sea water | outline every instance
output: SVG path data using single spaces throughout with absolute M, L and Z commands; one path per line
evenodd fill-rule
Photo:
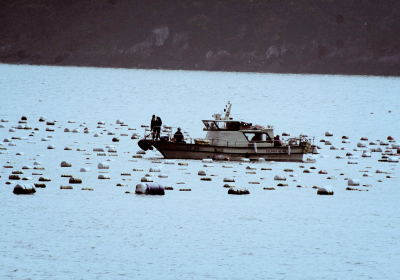
M 392 77 L 297 75 L 186 71 L 140 70 L 11 65 L 0 65 L 0 119 L 7 122 L 0 122 L 0 153 L 0 213 L 0 279 L 340 279 L 398 279 L 400 275 L 399 261 L 400 217 L 398 203 L 400 196 L 397 163 L 380 162 L 381 153 L 373 153 L 370 158 L 361 157 L 364 149 L 380 147 L 385 151 L 391 146 L 379 146 L 389 135 L 399 142 L 400 79 Z M 156 151 L 149 151 L 141 158 L 136 158 L 137 140 L 130 137 L 134 132 L 144 136 L 142 125 L 149 125 L 153 114 L 160 116 L 165 125 L 180 127 L 193 138 L 205 137 L 201 120 L 212 119 L 213 113 L 220 113 L 229 100 L 232 104 L 231 117 L 260 125 L 274 125 L 276 134 L 288 133 L 292 136 L 305 134 L 320 147 L 315 163 L 274 163 L 214 162 L 206 166 L 199 160 L 175 160 L 175 164 L 164 164 L 162 156 Z M 135 187 L 146 174 L 151 175 L 154 182 L 173 187 L 162 196 L 134 195 Z M 51 181 L 33 195 L 13 195 L 13 189 L 16 183 L 38 183 L 38 177 L 49 177 Z M 223 178 L 233 178 L 236 189 L 249 189 L 250 195 L 228 195 Z M 73 186 L 72 190 L 59 189 L 61 185 L 71 185 L 63 173 L 82 179 L 82 184 Z M 334 196 L 321 196 L 313 186 L 333 186 Z M 360 179 L 359 191 L 346 191 L 348 178 Z M 14 170 L 22 170 L 29 180 L 8 180 Z M 287 187 L 278 187 L 274 175 L 285 175 Z M 22 116 L 28 117 L 25 125 L 33 129 L 8 129 L 18 126 Z M 159 178 L 158 173 L 150 174 L 149 168 L 159 166 L 167 178 Z M 348 164 L 347 151 L 357 156 L 357 164 Z M 212 181 L 201 181 L 197 174 L 202 169 Z M 55 123 L 54 127 L 38 121 L 41 116 Z M 118 153 L 108 153 L 106 145 L 114 145 Z M 108 162 L 110 169 L 98 169 L 98 163 Z M 105 156 L 98 155 L 93 148 L 105 148 Z M 255 167 L 256 174 L 246 173 L 248 164 Z M 61 161 L 71 162 L 71 168 L 60 167 Z M 78 129 L 80 133 L 64 132 L 65 128 Z M 350 143 L 342 143 L 343 135 L 348 136 Z M 108 175 L 110 179 L 97 179 L 100 174 Z M 359 142 L 365 143 L 367 148 L 356 148 Z M 16 146 L 9 146 L 5 138 L 11 139 Z M 79 172 L 83 167 L 90 168 L 91 172 Z M 320 139 L 329 140 L 332 145 L 325 145 Z M 333 137 L 324 136 L 326 131 L 332 131 Z M 318 170 L 326 170 L 329 174 L 318 174 Z M 117 120 L 123 121 L 126 126 L 117 125 Z M 368 137 L 369 141 L 361 141 L 360 137 Z M 88 192 L 81 188 L 94 188 Z M 120 142 L 111 141 L 116 136 Z M 53 144 L 56 149 L 46 149 Z M 306 168 L 313 173 L 303 173 Z M 373 140 L 377 145 L 368 145 Z

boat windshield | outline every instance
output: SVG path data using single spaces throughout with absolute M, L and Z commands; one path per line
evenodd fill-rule
M 249 142 L 272 142 L 272 140 L 268 134 L 269 133 L 258 133 L 254 132 L 256 133 L 244 133 L 244 134 Z
M 221 130 L 238 131 L 240 123 L 236 121 L 216 121 L 212 120 L 212 121 L 203 120 L 206 130 Z

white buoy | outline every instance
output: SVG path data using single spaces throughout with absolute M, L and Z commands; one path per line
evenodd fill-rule
M 150 167 L 149 172 L 161 172 L 161 168 L 159 167 Z
M 275 175 L 274 178 L 274 180 L 279 180 L 286 181 L 286 177 L 283 175 Z
M 359 186 L 360 184 L 360 183 L 359 179 L 349 179 L 347 183 L 348 183 L 349 186 Z
M 329 186 L 326 186 L 318 188 L 317 193 L 319 195 L 333 195 L 334 193 L 332 186 L 328 185 Z
M 107 162 L 103 162 L 98 164 L 98 169 L 109 169 L 109 163 Z
M 91 169 L 86 167 L 85 168 L 81 168 L 80 171 L 81 172 L 91 172 Z

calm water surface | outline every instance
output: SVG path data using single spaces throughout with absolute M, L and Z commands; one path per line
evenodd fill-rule
M 400 275 L 400 217 L 398 203 L 400 196 L 397 163 L 378 162 L 382 153 L 373 153 L 371 158 L 361 158 L 362 151 L 353 151 L 362 136 L 368 137 L 367 147 L 385 147 L 368 145 L 370 141 L 385 140 L 390 135 L 399 140 L 400 78 L 311 75 L 290 75 L 80 68 L 0 65 L 0 118 L 9 121 L 0 123 L 1 149 L 0 160 L 0 214 L 0 279 L 341 279 L 399 279 Z M 232 117 L 262 125 L 275 125 L 275 133 L 308 134 L 321 147 L 316 163 L 250 163 L 257 168 L 256 174 L 246 174 L 248 164 L 215 162 L 207 168 L 201 161 L 181 160 L 173 164 L 164 164 L 158 152 L 149 152 L 142 158 L 131 158 L 138 151 L 137 140 L 130 140 L 132 133 L 144 134 L 141 125 L 149 125 L 152 114 L 160 115 L 164 124 L 182 128 L 193 137 L 204 137 L 202 119 L 210 119 L 212 114 L 221 112 L 228 100 L 232 103 Z M 153 166 L 160 166 L 168 178 L 153 177 L 154 181 L 175 188 L 162 196 L 141 196 L 124 192 L 133 191 L 142 178 Z M 18 196 L 13 194 L 14 183 L 36 183 L 41 175 L 52 179 L 32 196 Z M 229 196 L 223 182 L 224 177 L 234 178 L 236 187 L 250 189 L 250 196 Z M 17 125 L 23 115 L 28 118 L 27 125 L 40 130 L 33 136 L 29 136 L 32 130 L 8 131 Z M 92 149 L 114 144 L 118 156 L 99 156 Z M 60 185 L 70 185 L 61 174 L 70 174 L 83 180 L 71 190 L 61 190 Z M 98 163 L 108 161 L 110 180 L 98 180 Z M 335 192 L 333 196 L 318 196 L 312 187 L 331 185 Z M 346 178 L 358 178 L 363 191 L 348 191 Z M 9 181 L 9 175 L 16 170 L 22 170 L 29 181 Z M 56 121 L 54 132 L 46 131 L 47 123 L 38 121 L 41 115 Z M 278 187 L 273 179 L 278 174 L 286 175 L 288 187 Z M 349 164 L 345 154 L 350 151 L 359 157 L 358 164 Z M 200 181 L 198 170 L 204 170 L 213 181 Z M 338 150 L 331 150 L 320 139 L 329 139 Z M 61 161 L 71 161 L 72 168 L 60 168 Z M 65 133 L 64 128 L 79 129 L 80 133 Z M 3 138 L 28 137 L 21 139 L 12 139 L 13 147 Z M 118 126 L 115 120 L 123 120 L 128 126 Z M 348 136 L 350 143 L 342 143 L 342 135 Z M 325 137 L 325 131 L 333 131 L 334 137 Z M 82 167 L 90 168 L 92 172 L 79 172 Z M 319 170 L 328 170 L 328 175 L 317 174 Z M 82 187 L 91 187 L 95 191 L 82 191 Z M 181 192 L 179 188 L 190 188 L 192 192 Z M 311 167 L 315 167 L 312 173 L 302 173 Z M 275 191 L 266 191 L 263 187 L 275 187 Z M 120 142 L 112 142 L 112 137 L 119 137 Z M 270 167 L 272 171 L 263 171 L 261 167 Z M 284 172 L 284 168 L 292 168 L 294 172 Z M 47 145 L 55 145 L 55 149 L 47 149 Z M 83 133 L 86 126 L 92 133 Z M 98 128 L 98 121 L 106 124 Z M 222 168 L 228 163 L 233 168 Z M 374 173 L 378 169 L 387 173 Z M 338 179 L 326 179 L 331 175 Z M 21 169 L 30 165 L 32 169 Z M 40 166 L 45 170 L 33 169 Z M 248 184 L 257 181 L 261 184 Z

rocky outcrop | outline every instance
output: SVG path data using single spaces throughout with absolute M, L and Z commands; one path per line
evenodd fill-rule
M 361 6 L 356 0 L 316 1 L 312 0 L 270 1 L 253 0 L 209 1 L 204 0 L 192 1 L 184 0 L 176 1 L 102 0 L 84 1 L 39 0 L 34 2 L 16 0 L 0 2 L 0 62 L 13 63 L 138 68 L 265 72 L 284 73 L 361 74 L 374 75 L 400 75 L 400 36 L 397 31 L 400 26 L 400 3 L 393 0 L 380 1 L 365 0 Z

